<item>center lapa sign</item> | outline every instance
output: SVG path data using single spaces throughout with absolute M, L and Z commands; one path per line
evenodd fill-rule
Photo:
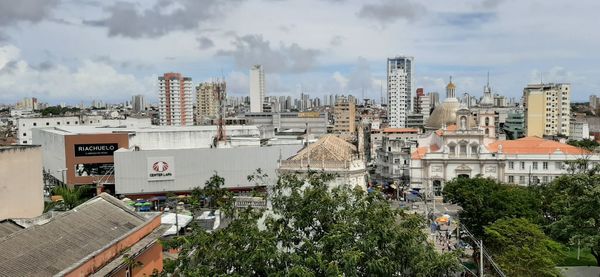
M 175 170 L 175 165 L 173 157 L 148 157 L 147 160 L 147 168 L 148 180 L 151 181 L 174 180 Z

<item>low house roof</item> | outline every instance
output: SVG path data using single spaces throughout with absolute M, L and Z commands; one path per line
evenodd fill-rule
M 493 153 L 498 153 L 501 148 L 502 153 L 509 154 L 551 154 L 559 151 L 565 154 L 576 155 L 588 154 L 592 153 L 587 150 L 566 144 L 561 143 L 556 141 L 543 139 L 538 137 L 527 137 L 515 140 L 504 140 L 493 142 L 486 146 L 488 150 Z
M 56 216 L 43 225 L 36 225 L 13 233 L 0 239 L 0 275 L 7 276 L 52 276 L 85 259 L 89 255 L 103 248 L 144 224 L 148 219 L 137 213 L 117 199 L 104 193 L 91 199 L 71 210 Z

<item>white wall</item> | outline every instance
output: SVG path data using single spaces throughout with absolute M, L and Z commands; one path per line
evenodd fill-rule
M 225 178 L 227 187 L 250 186 L 254 184 L 247 181 L 247 176 L 253 173 L 256 169 L 260 168 L 272 178 L 276 178 L 276 171 L 279 157 L 288 157 L 300 151 L 301 145 L 287 145 L 285 146 L 226 148 L 149 150 L 135 151 L 121 149 L 115 152 L 114 158 L 115 162 L 115 189 L 117 194 L 139 194 L 170 191 L 189 191 L 195 187 L 202 186 L 216 171 L 220 176 Z M 158 158 L 161 157 L 172 157 L 174 164 L 169 166 L 174 167 L 174 180 L 148 181 L 148 158 Z

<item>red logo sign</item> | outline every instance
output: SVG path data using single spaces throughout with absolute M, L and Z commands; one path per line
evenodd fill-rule
M 168 170 L 169 166 L 168 163 L 167 163 L 163 161 L 158 161 L 153 164 L 152 169 L 156 172 L 163 172 L 167 170 Z

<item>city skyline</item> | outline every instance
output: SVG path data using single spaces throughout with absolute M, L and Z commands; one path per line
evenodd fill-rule
M 122 4 L 110 1 L 48 1 L 40 2 L 29 0 L 2 6 L 0 12 L 0 103 L 11 104 L 25 97 L 35 97 L 45 102 L 75 104 L 92 99 L 101 99 L 108 103 L 125 101 L 138 94 L 144 95 L 149 103 L 157 102 L 157 77 L 166 72 L 179 72 L 192 78 L 195 84 L 217 78 L 226 77 L 229 96 L 249 96 L 249 70 L 254 63 L 265 67 L 267 96 L 297 95 L 303 92 L 317 98 L 327 94 L 350 94 L 379 99 L 381 83 L 385 89 L 386 58 L 402 55 L 415 56 L 415 88 L 424 87 L 426 92 L 443 92 L 449 75 L 453 76 L 459 96 L 465 92 L 481 97 L 489 70 L 493 92 L 519 99 L 527 84 L 540 81 L 572 83 L 572 101 L 587 101 L 588 96 L 600 93 L 600 84 L 594 64 L 600 57 L 593 51 L 600 43 L 593 35 L 594 12 L 600 5 L 592 1 L 581 1 L 575 8 L 562 1 L 493 1 L 450 3 L 439 1 L 426 6 L 415 1 L 378 1 L 366 4 L 356 1 L 241 1 L 233 2 L 211 1 L 158 1 Z M 561 10 L 560 20 L 551 14 Z

